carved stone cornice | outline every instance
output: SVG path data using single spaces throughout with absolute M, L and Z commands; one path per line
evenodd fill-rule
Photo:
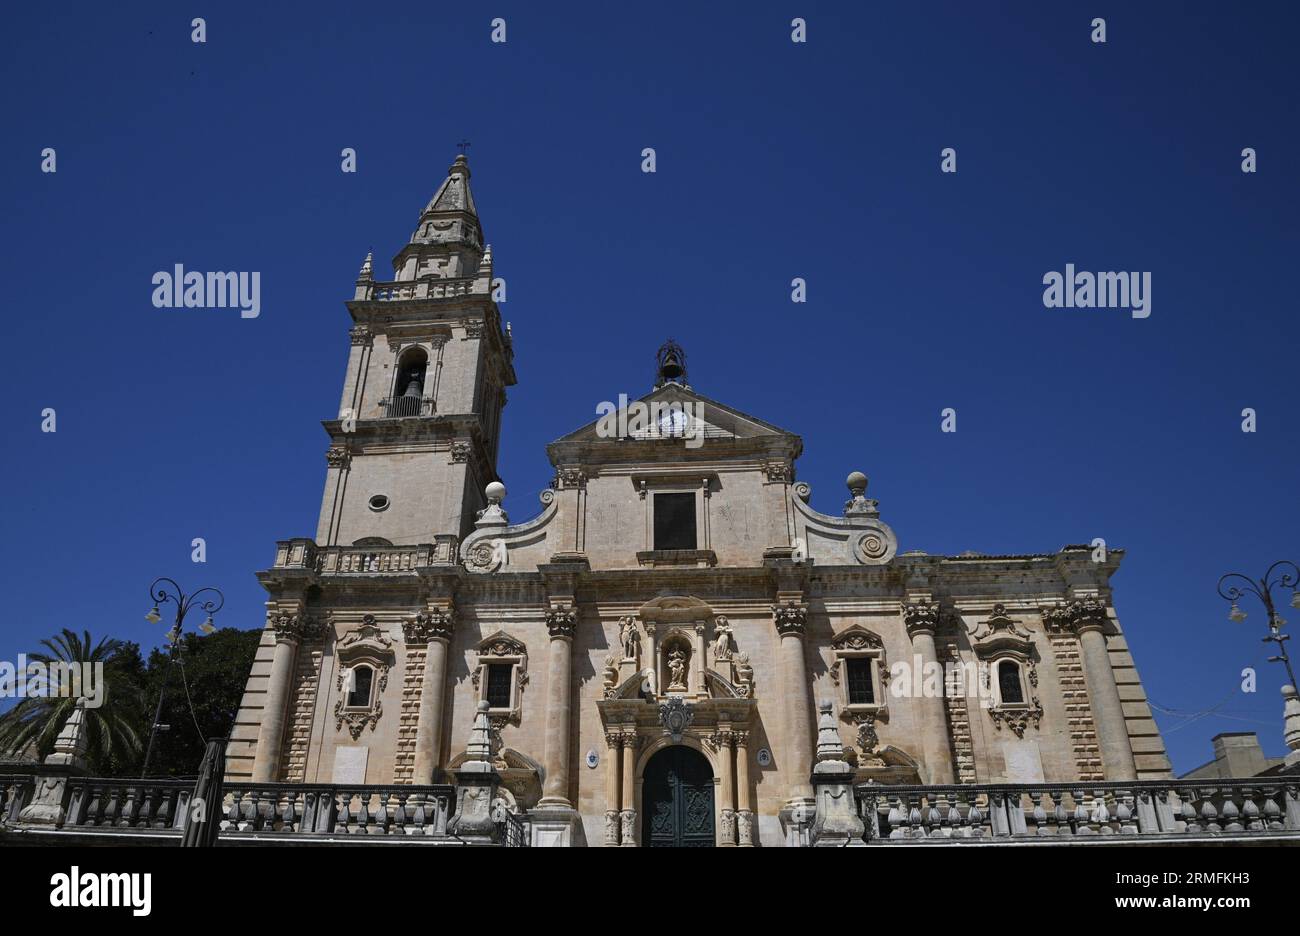
M 456 613 L 454 608 L 436 608 L 428 611 L 420 612 L 403 622 L 404 639 L 407 644 L 426 644 L 436 640 L 450 642 L 454 634 Z
M 938 631 L 941 621 L 941 612 L 938 604 L 926 599 L 921 599 L 904 605 L 903 609 L 905 625 L 909 638 L 914 639 L 920 634 L 928 634 L 933 637 Z
M 577 609 L 570 606 L 550 608 L 546 613 L 546 623 L 550 637 L 554 639 L 572 639 L 576 628 L 577 620 Z
M 785 602 L 772 605 L 773 622 L 779 636 L 793 635 L 803 637 L 806 631 L 808 611 L 807 606 L 800 603 Z

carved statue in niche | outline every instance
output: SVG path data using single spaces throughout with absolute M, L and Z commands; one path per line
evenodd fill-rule
M 640 640 L 639 632 L 632 617 L 625 617 L 621 620 L 620 639 L 622 645 L 624 659 L 639 662 Z
M 731 628 L 726 617 L 717 616 L 715 626 L 715 638 L 713 650 L 714 663 L 732 661 L 732 653 Z
M 686 653 L 679 647 L 674 647 L 668 655 L 669 680 L 668 691 L 687 689 L 686 679 L 687 661 Z

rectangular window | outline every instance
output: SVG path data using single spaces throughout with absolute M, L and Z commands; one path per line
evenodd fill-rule
M 693 550 L 697 548 L 696 535 L 696 502 L 694 493 L 663 493 L 654 495 L 654 550 Z
M 849 705 L 867 705 L 874 704 L 874 690 L 872 676 L 872 662 L 870 658 L 858 657 L 860 658 L 847 658 L 844 662 L 848 694 Z
M 485 697 L 491 709 L 509 709 L 511 705 L 511 688 L 513 664 L 505 663 L 494 663 L 487 666 L 487 684 Z

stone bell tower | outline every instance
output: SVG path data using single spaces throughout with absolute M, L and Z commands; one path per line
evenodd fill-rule
M 354 322 L 338 418 L 323 423 L 330 436 L 327 477 L 316 538 L 317 546 L 432 543 L 438 535 L 462 536 L 470 531 L 485 485 L 495 479 L 501 415 L 508 387 L 516 383 L 510 334 L 502 326 L 497 305 L 491 246 L 485 244 L 470 185 L 470 168 L 461 154 L 419 216 L 418 227 L 393 260 L 393 280 L 375 280 L 369 253 L 360 270 L 353 299 L 346 304 Z

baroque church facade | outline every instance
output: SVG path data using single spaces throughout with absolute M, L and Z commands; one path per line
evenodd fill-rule
M 496 463 L 507 389 L 516 383 L 511 335 L 494 300 L 494 260 L 474 205 L 467 160 L 460 155 L 421 214 L 417 229 L 395 258 L 392 281 L 376 281 L 368 255 L 348 306 L 353 322 L 338 418 L 327 421 L 326 479 L 316 536 L 278 542 L 273 565 L 258 575 L 268 593 L 266 624 L 228 749 L 227 778 L 258 783 L 434 784 L 453 778 L 478 713 L 486 709 L 504 799 L 540 845 L 778 845 L 797 842 L 812 808 L 818 708 L 828 704 L 857 782 L 934 785 L 1170 778 L 1170 766 L 1112 603 L 1111 581 L 1124 553 L 1069 545 L 1052 554 L 940 556 L 900 549 L 861 473 L 852 472 L 843 509 L 822 513 L 795 474 L 801 438 L 692 389 L 682 349 L 670 342 L 659 350 L 656 386 L 640 402 L 649 419 L 596 420 L 547 446 L 555 477 L 533 516 L 512 523 Z

